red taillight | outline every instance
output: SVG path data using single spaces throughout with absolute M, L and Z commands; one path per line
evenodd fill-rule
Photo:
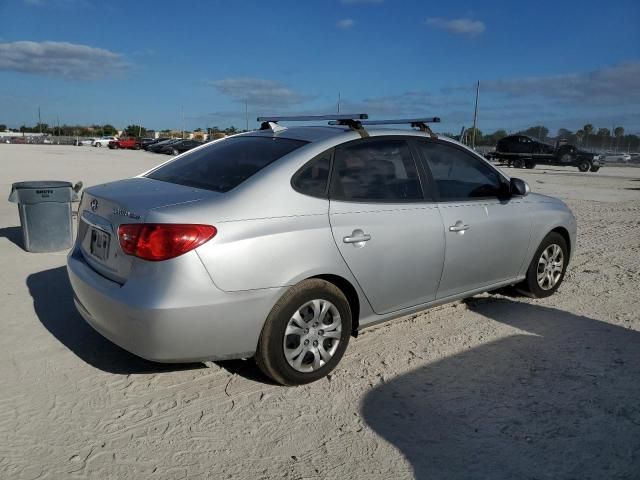
M 208 225 L 190 224 L 122 224 L 118 229 L 119 242 L 124 253 L 136 256 L 145 260 L 156 261 L 165 260 L 179 256 L 200 246 L 215 236 L 217 232 L 216 228 Z

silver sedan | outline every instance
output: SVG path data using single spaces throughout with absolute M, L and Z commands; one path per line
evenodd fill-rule
M 140 176 L 86 189 L 80 205 L 77 241 L 67 260 L 77 308 L 89 324 L 111 341 L 144 358 L 160 362 L 184 362 L 254 357 L 260 368 L 275 381 L 288 385 L 308 383 L 324 376 L 337 366 L 351 337 L 365 327 L 468 296 L 513 284 L 529 296 L 545 297 L 554 293 L 562 282 L 576 238 L 576 219 L 561 200 L 533 193 L 524 181 L 506 176 L 470 149 L 452 140 L 410 130 L 352 128 L 348 126 L 290 127 L 266 123 L 263 129 L 212 142 L 181 155 Z

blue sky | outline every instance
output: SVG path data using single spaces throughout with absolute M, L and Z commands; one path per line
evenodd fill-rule
M 181 128 L 183 113 L 187 129 L 212 126 L 245 126 L 245 99 L 252 128 L 259 113 L 333 113 L 340 91 L 342 112 L 367 112 L 371 118 L 424 115 L 443 117 L 443 124 L 437 129 L 456 132 L 472 123 L 475 81 L 481 82 L 479 128 L 487 133 L 501 127 L 513 131 L 535 124 L 576 129 L 589 122 L 600 128 L 622 124 L 628 132 L 640 132 L 640 1 L 536 1 L 434 2 L 405 0 L 209 1 L 184 3 L 159 1 L 100 2 L 92 0 L 0 0 L 0 122 L 13 126 L 36 123 L 38 105 L 46 123 L 111 123 L 120 128 L 138 122 L 149 128 Z

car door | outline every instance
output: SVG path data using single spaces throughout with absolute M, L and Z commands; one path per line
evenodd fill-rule
M 520 196 L 509 196 L 506 192 L 509 183 L 496 169 L 483 159 L 463 148 L 445 141 L 421 139 L 417 144 L 424 166 L 433 178 L 439 207 L 445 229 L 446 246 L 443 272 L 437 295 L 439 299 L 508 281 L 516 277 L 524 260 L 530 240 L 531 220 L 525 198 Z
M 334 154 L 330 195 L 329 219 L 335 242 L 341 254 L 376 313 L 383 314 L 434 300 L 442 270 L 444 255 L 444 236 L 443 225 L 437 205 L 428 195 L 425 182 L 420 177 L 414 156 L 407 141 L 400 136 L 362 139 L 337 147 Z

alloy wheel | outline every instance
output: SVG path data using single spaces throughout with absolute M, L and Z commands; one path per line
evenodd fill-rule
M 316 371 L 328 363 L 336 352 L 342 335 L 342 321 L 338 310 L 334 304 L 324 299 L 315 299 L 304 304 L 296 310 L 290 319 L 285 330 L 283 342 L 284 353 L 288 364 L 297 371 L 306 373 Z
M 543 251 L 538 261 L 537 274 L 537 281 L 539 286 L 544 290 L 551 290 L 558 282 L 562 275 L 564 263 L 564 258 L 562 250 L 560 246 L 556 244 L 551 244 Z

